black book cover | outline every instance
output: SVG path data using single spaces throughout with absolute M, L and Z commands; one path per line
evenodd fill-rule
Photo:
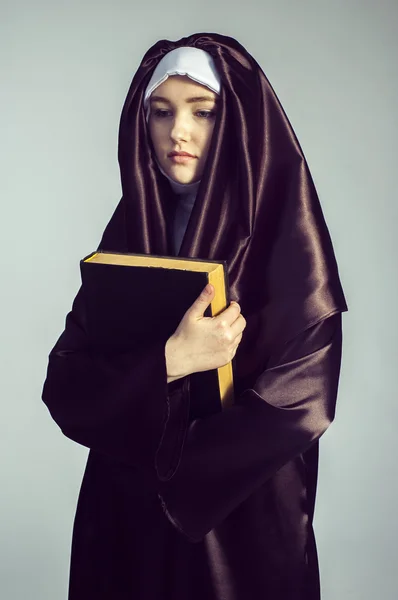
M 83 259 L 80 263 L 83 296 L 86 304 L 88 333 L 93 347 L 107 353 L 135 351 L 158 340 L 166 341 L 174 332 L 186 311 L 196 299 L 209 281 L 209 273 L 169 268 L 115 265 L 92 262 Z M 217 369 L 190 374 L 191 418 L 203 417 L 222 409 L 221 405 Z M 224 267 L 227 302 L 229 306 L 229 292 L 226 263 Z M 209 306 L 205 312 L 205 316 L 212 316 Z

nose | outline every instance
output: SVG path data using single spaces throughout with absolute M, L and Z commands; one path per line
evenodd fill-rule
M 188 120 L 184 115 L 178 115 L 176 114 L 173 120 L 170 132 L 170 137 L 173 142 L 184 141 L 189 142 L 191 134 L 190 127 Z

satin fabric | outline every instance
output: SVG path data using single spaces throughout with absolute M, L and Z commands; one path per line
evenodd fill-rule
M 213 34 L 196 34 L 176 42 L 160 41 L 146 53 L 130 87 L 122 112 L 119 137 L 119 158 L 123 195 L 119 208 L 121 219 L 127 231 L 127 250 L 161 255 L 172 254 L 172 241 L 167 219 L 174 205 L 169 186 L 158 170 L 147 132 L 143 101 L 145 89 L 157 62 L 169 51 L 182 46 L 191 46 L 203 49 L 212 56 L 221 81 L 220 106 L 208 157 L 197 194 L 195 205 L 178 256 L 228 260 L 232 295 L 241 305 L 243 314 L 249 316 L 251 323 L 245 336 L 247 365 L 238 367 L 251 372 L 253 363 L 262 355 L 333 312 L 347 310 L 330 237 L 308 167 L 294 132 L 271 86 L 259 65 L 241 45 L 230 37 Z M 111 250 L 120 224 L 116 216 L 109 222 L 100 246 Z
M 316 489 L 319 439 L 334 419 L 341 358 L 341 313 L 347 309 L 329 234 L 305 160 L 278 100 L 258 64 L 234 39 L 214 34 L 196 34 L 177 42 L 161 41 L 147 52 L 132 82 L 122 114 L 119 143 L 123 197 L 102 237 L 100 249 L 172 255 L 172 227 L 175 199 L 169 183 L 156 168 L 146 130 L 142 95 L 156 63 L 167 50 L 191 44 L 211 52 L 222 80 L 222 103 L 205 169 L 179 255 L 228 260 L 232 294 L 239 301 L 248 324 L 234 361 L 236 402 L 233 407 L 202 419 L 189 419 L 191 375 L 168 385 L 163 341 L 130 353 L 109 356 L 90 349 L 86 328 L 86 314 L 81 289 L 67 318 L 65 329 L 51 353 L 42 398 L 65 435 L 90 449 L 74 525 L 69 600 L 125 600 L 135 598 L 146 600 L 319 600 L 319 577 L 315 539 L 312 526 Z

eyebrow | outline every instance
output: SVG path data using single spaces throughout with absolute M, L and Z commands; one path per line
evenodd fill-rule
M 195 97 L 191 97 L 186 99 L 187 104 L 188 103 L 194 103 L 206 101 L 217 102 L 218 98 L 217 97 L 207 96 L 197 96 Z M 164 102 L 168 104 L 172 104 L 171 103 L 168 99 L 161 96 L 152 95 L 150 98 L 151 101 L 156 102 L 154 101 Z

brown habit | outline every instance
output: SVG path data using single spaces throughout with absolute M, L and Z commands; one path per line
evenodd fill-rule
M 163 338 L 155 345 L 119 355 L 102 355 L 91 346 L 85 328 L 86 312 L 80 291 L 66 320 L 66 327 L 51 353 L 42 398 L 65 435 L 91 449 L 79 498 L 73 536 L 69 600 L 318 600 L 320 596 L 316 547 L 312 527 L 318 467 L 318 440 L 334 418 L 341 359 L 341 313 L 347 309 L 329 234 L 304 156 L 287 118 L 264 73 L 250 54 L 235 39 L 217 34 L 196 34 L 175 42 L 162 40 L 148 50 L 133 80 L 122 113 L 119 138 L 119 157 L 123 195 L 99 245 L 102 250 L 172 255 L 171 225 L 175 200 L 169 184 L 154 163 L 142 105 L 143 93 L 156 65 L 165 53 L 179 46 L 195 46 L 211 53 L 222 81 L 221 102 L 206 165 L 179 256 L 228 261 L 232 297 L 239 302 L 248 324 L 234 361 L 236 406 L 204 418 L 196 418 L 190 399 L 189 376 L 167 385 Z

